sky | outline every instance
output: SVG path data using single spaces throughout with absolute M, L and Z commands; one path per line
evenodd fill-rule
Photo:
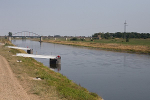
M 8 35 L 8 32 L 12 32 L 13 34 L 18 32 L 25 31 L 33 32 L 42 36 L 46 36 L 50 35 L 51 36 L 57 35 L 66 36 L 90 36 L 95 33 L 102 32 L 114 32 L 124 32 L 124 24 L 126 19 L 127 24 L 126 31 L 129 32 L 150 33 L 150 0 L 0 0 L 0 36 Z

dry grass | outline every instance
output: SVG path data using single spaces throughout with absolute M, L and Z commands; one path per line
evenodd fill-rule
M 72 41 L 61 41 L 49 40 L 47 40 L 43 42 L 47 42 L 61 44 L 70 45 L 79 46 L 90 47 L 94 48 L 98 48 L 110 50 L 117 51 L 132 52 L 139 53 L 150 54 L 150 48 L 149 46 L 137 45 L 128 45 L 124 44 L 110 43 L 103 43 L 89 42 Z

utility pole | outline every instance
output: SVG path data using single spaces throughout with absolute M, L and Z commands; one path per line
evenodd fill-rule
M 124 28 L 124 40 L 126 37 L 126 28 L 127 24 L 125 19 Z

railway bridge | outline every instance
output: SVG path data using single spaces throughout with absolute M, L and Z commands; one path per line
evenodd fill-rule
M 21 39 L 30 38 L 40 38 L 40 42 L 44 41 L 43 40 L 43 37 L 40 35 L 36 33 L 28 31 L 20 31 L 22 32 L 17 32 L 13 34 L 11 34 L 13 35 L 8 37 L 8 38 L 10 42 L 12 38 L 23 38 Z

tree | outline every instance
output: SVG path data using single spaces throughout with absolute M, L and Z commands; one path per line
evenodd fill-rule
M 129 42 L 130 34 L 131 33 L 126 33 L 126 42 Z
M 104 38 L 106 39 L 110 38 L 110 34 L 108 32 L 104 34 Z
M 71 39 L 69 40 L 71 41 L 75 41 L 79 40 L 75 37 Z
M 9 36 L 11 37 L 12 36 L 12 32 L 9 32 L 8 35 Z
M 94 38 L 99 37 L 97 36 L 102 34 L 99 33 L 93 33 L 95 34 L 91 36 Z
M 135 32 L 131 32 L 130 34 L 130 38 L 135 38 L 136 36 L 135 37 Z
M 100 35 L 102 39 L 104 36 L 104 34 L 99 32 L 100 33 L 93 33 L 95 34 L 91 36 L 93 37 L 91 38 L 98 39 Z
M 123 38 L 123 33 L 119 32 L 115 33 L 116 38 Z

